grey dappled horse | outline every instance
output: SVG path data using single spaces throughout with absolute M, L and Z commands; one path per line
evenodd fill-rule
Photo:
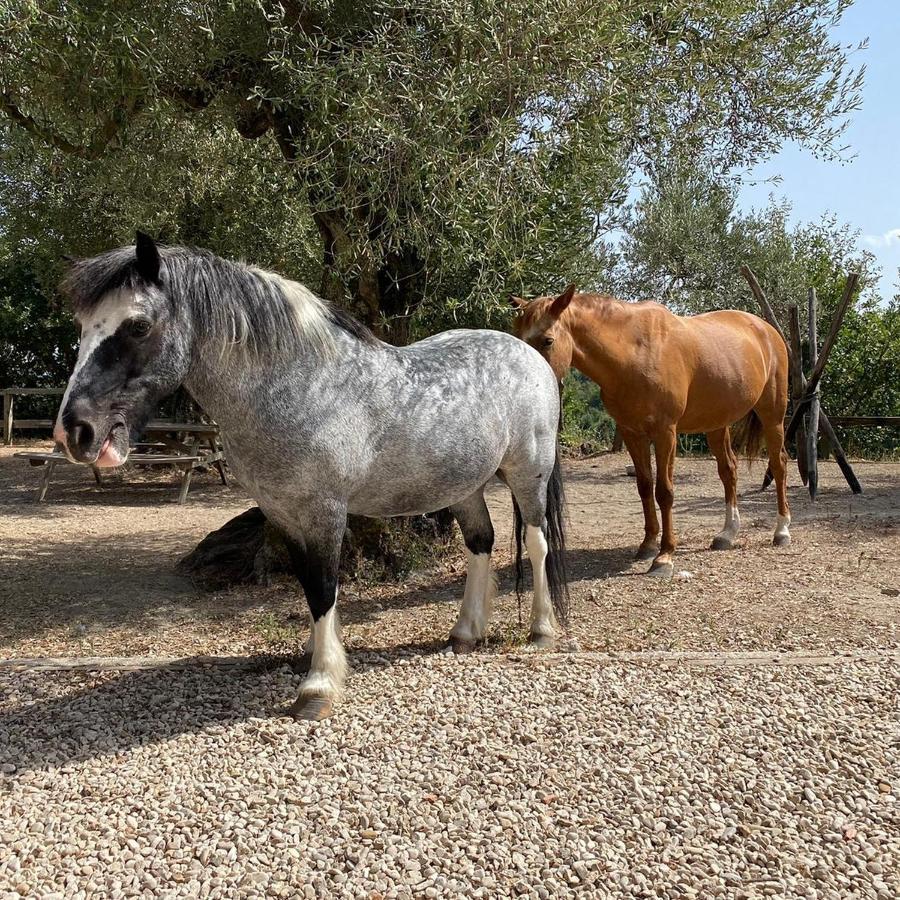
M 78 357 L 60 408 L 54 436 L 74 462 L 116 467 L 127 459 L 130 435 L 137 435 L 163 398 L 182 384 L 220 425 L 229 464 L 268 518 L 283 531 L 311 613 L 311 666 L 292 711 L 300 717 L 317 719 L 328 715 L 345 678 L 346 660 L 339 634 L 336 604 L 339 554 L 348 514 L 378 517 L 421 514 L 449 506 L 461 528 L 467 548 L 468 568 L 461 611 L 450 638 L 458 653 L 484 638 L 495 583 L 489 565 L 495 535 L 482 492 L 496 473 L 511 489 L 516 513 L 517 572 L 521 572 L 522 533 L 533 568 L 532 642 L 544 647 L 554 643 L 554 611 L 564 621 L 567 596 L 563 563 L 562 491 L 556 441 L 559 412 L 558 383 L 549 366 L 534 349 L 508 334 L 484 330 L 452 330 L 400 349 L 379 341 L 364 327 L 299 284 L 254 267 L 223 260 L 204 250 L 159 246 L 140 232 L 135 245 L 74 262 L 63 284 L 82 330 Z

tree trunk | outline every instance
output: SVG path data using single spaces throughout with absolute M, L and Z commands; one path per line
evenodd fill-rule
M 294 572 L 283 536 L 279 530 L 269 523 L 261 510 L 254 507 L 235 517 L 219 529 L 206 536 L 197 547 L 178 562 L 176 572 L 192 580 L 195 585 L 206 590 L 218 590 L 229 586 L 249 583 L 268 584 L 274 575 Z M 398 578 L 411 571 L 432 566 L 452 547 L 452 518 L 445 510 L 430 517 L 422 516 L 385 520 L 351 516 L 342 548 L 340 571 L 347 578 L 363 574 L 378 581 Z

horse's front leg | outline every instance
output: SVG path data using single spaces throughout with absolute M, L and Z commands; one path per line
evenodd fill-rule
M 643 435 L 620 428 L 625 443 L 634 464 L 638 490 L 643 510 L 645 530 L 644 538 L 635 555 L 635 560 L 651 560 L 659 553 L 659 526 L 653 494 L 653 476 L 650 441 Z
M 479 642 L 484 640 L 493 600 L 497 591 L 496 579 L 489 570 L 494 538 L 493 526 L 481 489 L 461 503 L 450 508 L 459 525 L 466 545 L 467 559 L 467 570 L 464 594 L 459 616 L 450 633 L 450 645 L 456 654 L 471 652 Z
M 307 520 L 299 527 L 291 530 L 286 541 L 297 578 L 303 586 L 310 612 L 311 632 L 311 654 L 309 671 L 301 686 L 299 695 L 290 712 L 297 718 L 319 720 L 331 715 L 334 701 L 342 691 L 347 671 L 346 655 L 341 642 L 337 606 L 339 556 L 346 523 L 345 508 L 315 509 L 319 516 L 310 515 L 310 509 L 305 510 Z
M 656 576 L 669 577 L 673 574 L 674 568 L 673 558 L 676 545 L 676 540 L 673 521 L 674 483 L 674 464 L 677 439 L 676 429 L 672 427 L 654 436 L 657 468 L 656 481 L 656 499 L 659 504 L 662 522 L 662 532 L 659 552 L 648 573 Z

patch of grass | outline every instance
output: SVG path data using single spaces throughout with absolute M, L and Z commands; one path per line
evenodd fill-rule
M 253 627 L 267 645 L 273 648 L 287 649 L 293 652 L 299 650 L 301 644 L 303 629 L 301 625 L 292 621 L 283 620 L 273 613 L 267 613 L 261 619 L 254 623 Z

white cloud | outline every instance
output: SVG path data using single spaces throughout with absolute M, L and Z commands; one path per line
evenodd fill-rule
M 873 248 L 887 248 L 895 245 L 900 246 L 900 228 L 896 228 L 888 231 L 881 235 L 865 235 L 862 240 Z

